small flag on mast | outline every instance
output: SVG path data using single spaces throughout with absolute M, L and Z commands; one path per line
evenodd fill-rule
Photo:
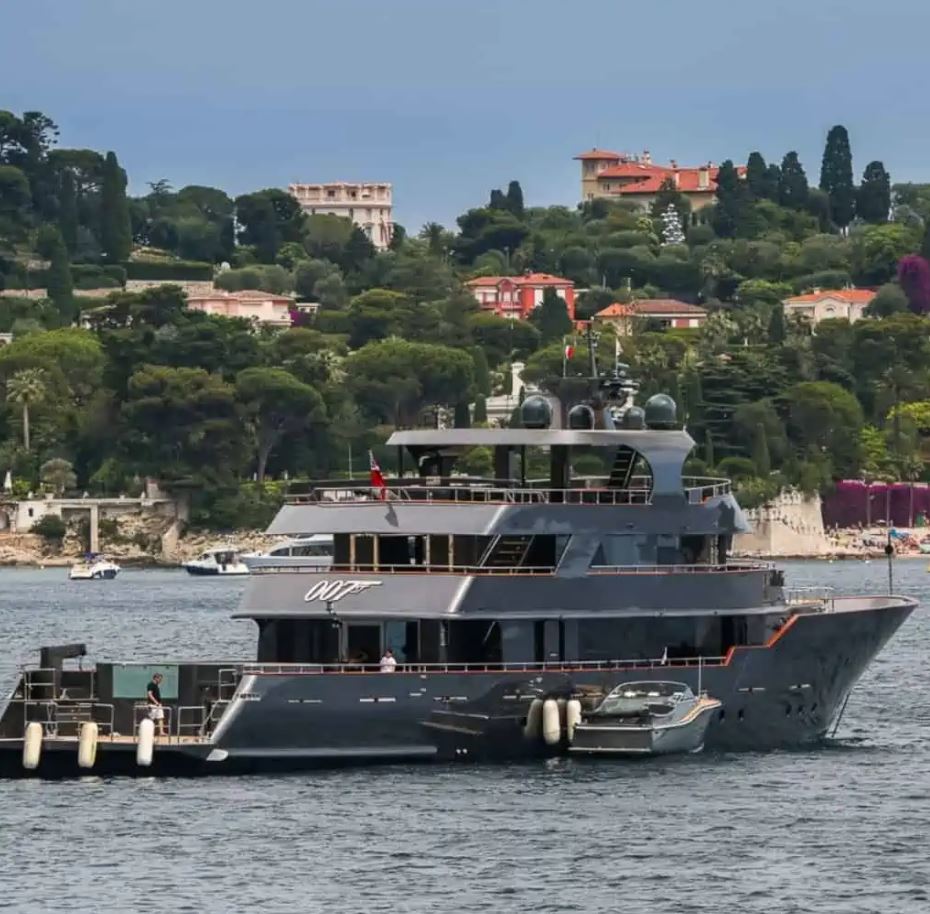
M 370 483 L 372 488 L 377 490 L 379 499 L 384 500 L 387 496 L 387 490 L 384 478 L 379 465 L 374 457 L 373 452 L 369 449 L 370 473 Z
M 565 359 L 569 360 L 573 357 L 574 353 L 574 347 L 571 343 L 565 344 L 564 355 Z

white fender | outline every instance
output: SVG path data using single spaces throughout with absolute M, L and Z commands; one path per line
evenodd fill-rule
M 96 756 L 98 739 L 98 723 L 89 721 L 82 724 L 79 737 L 78 750 L 78 765 L 80 768 L 87 769 L 93 768 Z
M 24 733 L 22 764 L 25 769 L 30 770 L 34 770 L 38 767 L 41 755 L 43 735 L 43 728 L 41 723 L 34 721 L 28 724 Z
M 150 718 L 145 718 L 140 723 L 138 729 L 138 738 L 136 754 L 137 765 L 141 767 L 148 767 L 152 764 L 154 748 L 154 723 Z
M 561 738 L 561 729 L 558 703 L 553 699 L 546 699 L 543 704 L 542 721 L 542 728 L 543 738 L 546 744 L 551 746 L 558 744 Z
M 541 729 L 543 702 L 541 699 L 537 698 L 532 700 L 528 708 L 526 722 L 524 726 L 524 736 L 531 739 L 535 739 L 539 737 Z
M 566 705 L 566 729 L 568 741 L 572 741 L 576 725 L 581 722 L 581 702 L 577 699 L 570 699 Z

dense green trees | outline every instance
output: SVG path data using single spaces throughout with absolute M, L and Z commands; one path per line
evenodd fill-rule
M 31 486 L 42 485 L 42 464 L 68 461 L 81 488 L 111 492 L 128 490 L 146 472 L 205 494 L 194 515 L 213 522 L 267 509 L 264 485 L 240 488 L 243 478 L 347 471 L 350 457 L 384 440 L 381 425 L 486 421 L 486 399 L 510 390 L 512 362 L 526 362 L 525 381 L 578 385 L 588 362 L 581 346 L 562 379 L 562 338 L 575 332 L 561 298 L 550 289 L 528 321 L 483 312 L 465 282 L 479 276 L 543 271 L 566 276 L 586 290 L 577 299 L 576 318 L 587 319 L 614 302 L 665 296 L 703 304 L 712 314 L 700 330 L 668 330 L 636 321 L 622 352 L 642 381 L 642 396 L 664 389 L 677 398 L 707 469 L 731 470 L 751 500 L 762 500 L 784 483 L 818 487 L 837 475 L 914 473 L 930 401 L 927 319 L 911 314 L 930 308 L 930 267 L 915 253 L 930 253 L 930 185 L 895 185 L 879 161 L 869 164 L 857 189 L 852 185 L 850 138 L 841 126 L 830 130 L 818 188 L 811 188 L 796 153 L 785 154 L 780 167 L 753 151 L 743 169 L 728 160 L 719 167 L 716 203 L 695 213 L 672 180 L 664 182 L 647 210 L 625 200 L 598 199 L 574 208 L 528 206 L 517 180 L 457 218 L 457 233 L 430 222 L 414 237 L 398 230 L 389 251 L 376 251 L 365 234 L 345 218 L 304 214 L 294 198 L 273 188 L 231 198 L 220 189 L 155 181 L 144 195 L 126 201 L 126 177 L 114 153 L 54 148 L 56 129 L 42 114 L 0 112 L 0 284 L 15 288 L 46 287 L 48 299 L 0 296 L 0 332 L 14 332 L 14 343 L 0 348 L 0 465 Z M 252 288 L 291 293 L 320 307 L 295 313 L 295 328 L 282 332 L 189 311 L 180 287 L 166 286 L 89 301 L 73 291 L 122 282 L 129 273 L 186 278 L 180 258 L 205 262 L 195 274 L 231 291 Z M 880 287 L 866 322 L 823 321 L 814 331 L 783 311 L 781 302 L 794 293 L 851 284 Z M 613 361 L 613 331 L 603 327 L 599 347 L 605 365 Z M 480 469 L 490 456 L 475 451 L 466 462 Z

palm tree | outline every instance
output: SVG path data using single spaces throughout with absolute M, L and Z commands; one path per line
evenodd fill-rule
M 14 374 L 7 384 L 6 398 L 8 402 L 14 402 L 21 405 L 23 416 L 23 433 L 24 445 L 26 452 L 30 450 L 29 410 L 30 406 L 42 400 L 46 393 L 46 374 L 44 370 L 36 368 L 26 368 Z
M 447 233 L 442 225 L 435 222 L 429 222 L 423 226 L 420 233 L 420 237 L 427 241 L 429 253 L 433 256 L 440 258 L 444 258 L 447 246 Z

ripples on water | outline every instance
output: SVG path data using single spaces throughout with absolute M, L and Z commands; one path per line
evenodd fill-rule
M 546 764 L 474 767 L 392 767 L 273 778 L 182 780 L 83 780 L 63 783 L 0 782 L 0 907 L 13 911 L 369 912 L 669 912 L 867 914 L 930 911 L 928 699 L 926 661 L 930 625 L 920 609 L 877 660 L 853 695 L 834 744 L 815 751 L 705 756 L 624 764 L 560 760 Z M 4 691 L 19 662 L 33 659 L 39 644 L 85 641 L 102 659 L 253 656 L 255 625 L 228 620 L 243 581 L 194 579 L 173 571 L 125 572 L 114 582 L 70 584 L 64 571 L 0 570 L 0 677 Z M 886 566 L 876 563 L 789 563 L 792 584 L 831 584 L 841 591 L 884 592 Z M 923 560 L 896 564 L 896 590 L 930 599 L 930 575 Z

